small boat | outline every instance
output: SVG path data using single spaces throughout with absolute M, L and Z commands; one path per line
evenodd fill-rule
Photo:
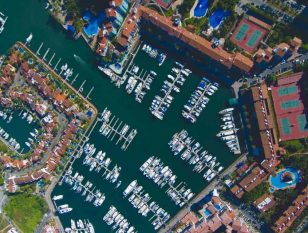
M 28 36 L 26 40 L 26 44 L 30 44 L 32 40 L 33 36 L 33 35 L 31 32 L 29 36 Z
M 229 108 L 222 110 L 218 113 L 221 114 L 223 114 L 221 115 L 232 112 L 234 109 L 235 108 Z
M 55 196 L 51 199 L 54 201 L 62 200 L 63 199 L 63 195 L 58 195 L 56 196 Z

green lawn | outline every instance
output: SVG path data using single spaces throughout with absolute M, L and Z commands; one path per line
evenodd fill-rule
M 44 214 L 47 210 L 47 206 L 43 198 L 34 195 L 28 194 L 18 194 L 10 197 L 8 202 L 5 206 L 4 210 L 8 217 L 25 233 L 33 233 L 35 230 L 37 225 L 41 220 Z
M 3 230 L 7 228 L 10 224 L 3 216 L 4 215 L 0 214 L 0 232 L 2 232 L 3 231 L 4 232 Z

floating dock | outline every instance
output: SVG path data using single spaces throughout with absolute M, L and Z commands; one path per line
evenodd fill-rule
M 106 107 L 101 115 L 100 121 L 102 121 L 103 122 L 101 128 L 100 126 L 99 133 L 101 134 L 112 141 L 116 139 L 116 144 L 122 142 L 122 144 L 121 149 L 125 151 L 129 146 L 137 134 L 137 130 L 135 129 L 131 129 L 130 131 L 130 126 L 126 124 L 122 125 L 123 121 L 119 122 L 120 120 L 114 116 L 112 116 L 112 114 Z

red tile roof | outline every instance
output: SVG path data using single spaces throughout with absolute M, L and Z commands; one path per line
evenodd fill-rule
M 220 62 L 224 65 L 230 69 L 233 65 L 247 72 L 251 70 L 253 66 L 253 62 L 248 58 L 244 58 L 243 55 L 233 54 L 229 53 L 220 47 L 216 48 L 212 48 L 211 43 L 204 38 L 190 32 L 183 28 L 179 27 L 175 27 L 170 19 L 159 14 L 153 10 L 143 6 L 139 6 L 142 13 L 142 17 L 147 20 L 151 21 L 151 22 L 167 32 L 170 35 L 178 38 L 184 42 L 215 60 Z

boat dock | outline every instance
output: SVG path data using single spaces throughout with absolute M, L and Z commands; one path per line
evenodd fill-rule
M 192 137 L 189 137 L 187 130 L 182 130 L 181 132 L 174 134 L 172 138 L 169 143 L 169 146 L 174 154 L 175 155 L 181 155 L 181 159 L 187 162 L 194 167 L 193 170 L 195 172 L 200 173 L 206 168 L 208 168 L 207 172 L 203 176 L 207 181 L 211 181 L 216 175 L 224 169 L 221 165 L 217 170 L 213 169 L 221 164 L 218 162 L 216 162 L 216 157 L 210 154 L 209 154 L 207 150 L 203 150 L 203 148 L 200 143 L 195 141 Z
M 209 80 L 204 77 L 199 84 L 197 88 L 191 95 L 188 101 L 184 106 L 184 110 L 182 112 L 183 117 L 190 121 L 191 123 L 195 123 L 197 119 L 200 115 L 203 110 L 206 106 L 210 99 L 204 95 L 207 94 L 211 96 L 218 90 L 219 84 L 217 83 L 212 84 Z
M 123 121 L 119 122 L 120 120 L 114 116 L 112 116 L 112 114 L 106 107 L 101 115 L 100 121 L 104 122 L 103 123 L 99 130 L 99 134 L 100 133 L 104 136 L 112 141 L 117 139 L 116 144 L 115 142 L 116 146 L 119 142 L 123 141 L 121 148 L 121 149 L 125 151 L 129 146 L 132 141 L 137 134 L 137 130 L 135 129 L 131 129 L 130 131 L 130 126 L 126 124 L 123 124 Z
M 224 141 L 228 147 L 230 151 L 236 155 L 241 154 L 241 152 L 238 135 L 237 134 L 237 130 L 235 124 L 233 113 L 234 108 L 230 108 L 220 111 L 219 113 L 223 122 L 223 125 L 221 125 L 222 129 L 217 135 L 220 139 Z
M 107 213 L 104 215 L 103 220 L 107 225 L 112 226 L 112 230 L 114 230 L 118 229 L 116 232 L 138 233 L 135 231 L 135 227 L 131 225 L 125 217 L 112 205 L 111 205 Z
M 180 92 L 180 86 L 183 86 L 186 79 L 189 75 L 191 71 L 187 69 L 184 69 L 184 66 L 179 63 L 175 63 L 181 68 L 174 68 L 171 70 L 175 73 L 175 77 L 169 74 L 168 76 L 167 76 L 169 80 L 165 80 L 163 85 L 160 92 L 165 93 L 163 97 L 156 95 L 153 101 L 152 102 L 150 109 L 151 113 L 156 117 L 161 120 L 163 119 L 165 113 L 170 106 L 174 98 L 171 94 L 172 94 L 173 91 L 178 92 Z
M 126 197 L 127 197 L 129 202 L 133 205 L 134 208 L 138 209 L 138 213 L 144 217 L 146 218 L 149 214 L 153 215 L 148 219 L 154 227 L 155 230 L 159 229 L 159 228 L 169 220 L 170 216 L 170 214 L 163 209 L 154 201 L 149 202 L 152 198 L 148 193 L 144 193 L 144 190 L 142 186 L 138 184 L 136 180 L 135 180 L 128 185 L 124 192 L 126 192 L 125 198 Z M 131 192 L 127 194 L 128 190 Z
M 64 176 L 64 182 L 71 186 L 72 186 L 72 190 L 76 191 L 77 193 L 81 193 L 81 196 L 86 196 L 85 201 L 90 202 L 94 201 L 91 203 L 95 206 L 101 206 L 105 199 L 105 197 L 104 193 L 101 193 L 100 190 L 95 187 L 92 188 L 93 184 L 89 181 L 88 181 L 84 184 L 82 184 L 84 177 L 77 172 L 76 171 L 73 176 L 73 170 L 73 169 L 69 168 L 66 172 Z
M 155 183 L 162 189 L 166 184 L 167 188 L 166 193 L 171 199 L 175 204 L 181 207 L 185 205 L 194 195 L 191 190 L 192 189 L 187 188 L 185 183 L 181 182 L 176 185 L 176 181 L 177 177 L 169 167 L 164 165 L 159 158 L 152 156 L 142 165 L 139 169 L 147 178 L 151 180 Z
M 191 206 L 195 203 L 199 202 L 206 195 L 211 191 L 214 189 L 218 189 L 224 186 L 223 185 L 221 178 L 225 176 L 230 174 L 236 170 L 239 163 L 244 163 L 247 159 L 247 154 L 243 154 L 227 168 L 223 171 L 221 175 L 220 175 L 205 187 L 201 192 L 188 202 L 186 206 L 179 211 L 164 227 L 159 230 L 159 233 L 170 233 L 187 213 L 191 210 Z
M 139 72 L 139 67 L 131 62 L 130 64 L 125 72 L 124 76 L 126 77 L 125 79 L 129 78 L 128 79 L 127 83 L 126 88 L 127 93 L 130 94 L 134 91 L 135 96 L 135 100 L 140 103 L 141 103 L 143 99 L 146 94 L 146 90 L 150 90 L 150 87 L 153 81 L 157 75 L 153 70 L 149 72 L 143 69 Z
M 71 168 L 73 165 L 76 159 L 80 158 L 83 152 L 83 148 L 86 143 L 89 139 L 89 138 L 97 124 L 100 120 L 101 119 L 97 118 L 96 119 L 91 128 L 87 128 L 89 129 L 81 136 L 81 139 L 77 145 L 77 146 L 73 153 L 72 154 L 71 158 L 66 164 L 64 169 L 62 170 L 65 171 L 66 169 L 67 168 Z M 64 175 L 61 175 L 59 181 L 59 185 L 62 185 L 63 181 Z
M 92 143 L 92 145 L 87 144 L 84 151 L 86 155 L 83 161 L 83 165 L 88 166 L 89 166 L 89 170 L 90 172 L 94 170 L 94 171 L 98 173 L 103 169 L 104 171 L 102 177 L 106 180 L 112 183 L 115 183 L 118 179 L 120 175 L 121 167 L 117 165 L 113 166 L 113 168 L 109 168 L 109 164 L 110 165 L 112 161 L 110 158 L 106 157 L 106 153 L 101 151 L 99 151 L 93 158 L 94 151 L 96 150 Z M 116 189 L 120 186 L 121 182 L 122 181 L 118 181 Z

